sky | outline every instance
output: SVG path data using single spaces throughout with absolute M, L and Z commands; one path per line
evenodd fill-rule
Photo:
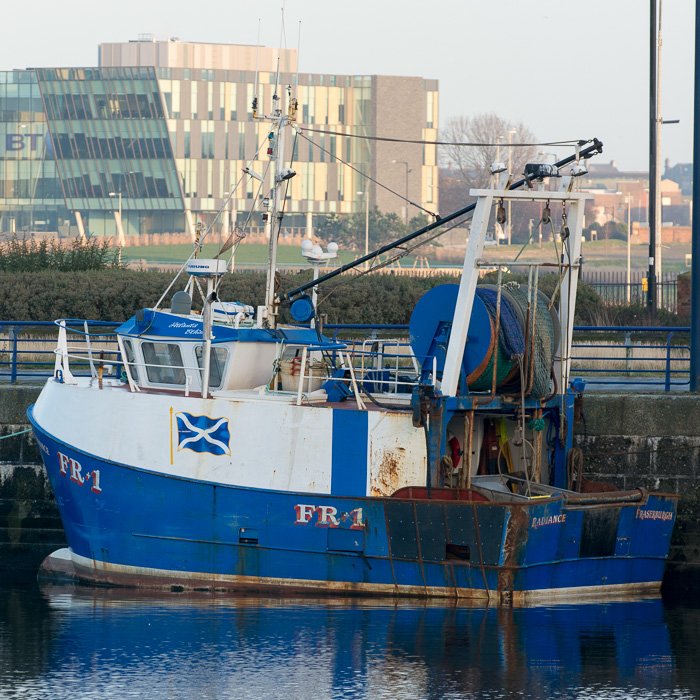
M 267 46 L 280 45 L 282 6 L 287 48 L 300 46 L 299 67 L 301 72 L 365 75 L 378 74 L 419 76 L 439 79 L 441 127 L 454 117 L 493 112 L 506 120 L 523 123 L 542 141 L 600 138 L 605 150 L 596 162 L 614 161 L 623 170 L 647 170 L 649 129 L 649 0 L 352 0 L 226 0 L 121 0 L 115 4 L 88 0 L 27 0 L 3 5 L 0 27 L 0 70 L 44 66 L 97 66 L 97 44 L 132 40 L 147 32 L 159 40 L 177 36 L 184 41 L 242 44 L 256 44 L 260 19 L 260 43 Z M 662 126 L 661 160 L 690 163 L 692 156 L 694 33 L 695 3 L 691 0 L 662 0 L 661 115 L 665 120 L 680 119 L 680 124 Z M 561 157 L 568 151 L 546 148 Z

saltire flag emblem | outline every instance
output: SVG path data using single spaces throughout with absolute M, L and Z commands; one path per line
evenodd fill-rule
M 195 416 L 186 412 L 176 413 L 178 436 L 178 451 L 186 448 L 199 453 L 208 452 L 218 456 L 231 454 L 229 445 L 230 437 L 228 418 L 210 418 L 206 416 Z

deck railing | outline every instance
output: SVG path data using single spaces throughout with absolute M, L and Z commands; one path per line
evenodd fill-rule
M 54 375 L 54 371 L 59 329 L 55 322 L 0 321 L 0 379 L 13 383 L 19 381 L 28 381 Z M 113 331 L 122 323 L 76 320 L 65 320 L 66 329 L 74 332 L 71 342 L 71 348 L 76 344 L 81 347 L 83 358 L 75 361 L 75 372 L 78 376 L 91 374 L 90 354 L 104 352 L 104 359 L 109 364 L 117 365 L 121 362 L 117 341 Z
M 599 387 L 632 383 L 648 389 L 669 391 L 687 386 L 689 376 L 689 327 L 575 326 L 571 377 L 580 376 L 591 386 Z M 40 380 L 54 375 L 58 327 L 52 322 L 0 321 L 0 380 L 13 383 Z M 369 367 L 374 341 L 384 341 L 383 355 L 397 368 L 405 367 L 415 371 L 410 349 L 407 325 L 327 324 L 323 329 L 325 334 L 348 343 L 348 351 L 364 374 L 379 367 Z M 104 363 L 114 365 L 118 377 L 122 363 L 113 331 L 120 323 L 70 320 L 65 322 L 67 330 L 74 330 L 70 346 L 85 358 L 71 361 L 71 372 L 78 376 L 91 374 L 90 352 L 94 359 L 104 352 Z

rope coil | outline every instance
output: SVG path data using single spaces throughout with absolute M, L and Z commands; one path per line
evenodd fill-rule
M 530 385 L 530 372 L 532 377 L 529 395 L 535 398 L 543 398 L 550 395 L 551 370 L 555 351 L 555 332 L 548 299 L 541 293 L 537 295 L 535 304 L 528 304 L 528 294 L 518 287 L 508 287 L 508 294 L 503 294 L 501 301 L 498 343 L 488 363 L 480 372 L 470 375 L 468 388 L 472 391 L 486 391 L 490 389 L 493 377 L 494 361 L 496 365 L 496 386 L 502 389 L 511 388 L 522 382 L 526 386 Z M 489 287 L 477 287 L 476 294 L 483 301 L 495 329 L 497 291 Z M 536 313 L 528 312 L 528 307 L 537 305 Z M 523 358 L 521 370 L 518 358 Z

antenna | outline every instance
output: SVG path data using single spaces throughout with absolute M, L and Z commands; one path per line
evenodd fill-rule
M 301 21 L 299 21 L 298 25 L 298 35 L 297 58 L 297 68 L 296 72 L 295 93 L 294 97 L 298 98 L 299 73 L 299 63 L 300 47 L 301 25 Z
M 275 88 L 273 96 L 273 102 L 278 101 L 278 92 L 280 84 L 281 53 L 283 44 L 286 44 L 286 35 L 284 25 L 284 1 L 281 10 L 281 20 L 280 37 L 278 49 L 277 70 L 275 84 Z M 274 116 L 278 116 L 279 106 L 277 102 Z
M 253 102 L 252 107 L 253 119 L 257 119 L 258 93 L 258 64 L 260 44 L 260 35 L 261 19 L 259 19 L 258 30 L 258 34 L 256 48 L 256 67 L 255 71 L 254 94 Z
M 298 106 L 298 96 L 299 74 L 299 63 L 300 41 L 301 21 L 299 21 L 298 33 L 297 62 L 296 72 L 294 80 L 294 90 L 292 93 L 292 85 L 288 85 L 287 89 L 289 101 L 288 108 L 288 114 L 290 121 L 296 121 L 296 117 Z

